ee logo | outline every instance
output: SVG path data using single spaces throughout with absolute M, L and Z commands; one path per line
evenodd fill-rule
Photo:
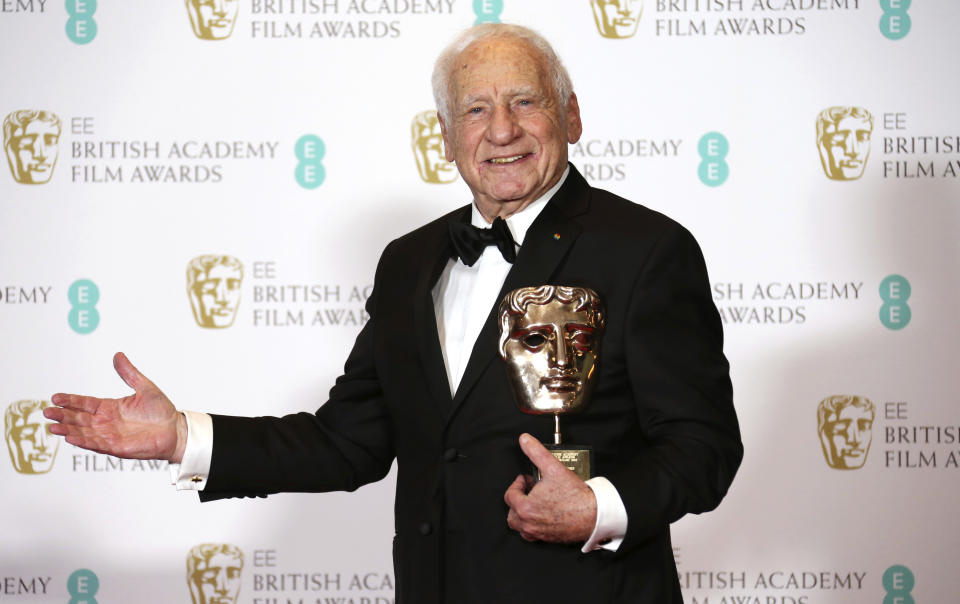
M 68 299 L 71 305 L 71 309 L 68 315 L 68 323 L 75 332 L 81 334 L 88 334 L 95 330 L 99 323 L 99 313 L 95 307 L 99 299 L 99 290 L 95 283 L 86 279 L 81 279 L 74 282 L 68 290 Z
M 725 160 L 729 150 L 729 144 L 726 138 L 720 132 L 711 132 L 702 136 L 698 144 L 698 152 L 702 160 L 698 167 L 698 174 L 702 183 L 708 186 L 714 187 L 722 185 L 729 176 L 729 167 Z
M 907 326 L 911 319 L 912 314 L 910 308 L 906 303 L 911 294 L 911 287 L 908 280 L 902 276 L 893 274 L 886 277 L 881 283 L 879 289 L 880 296 L 884 303 L 880 308 L 879 317 L 882 324 L 889 329 L 898 330 Z
M 97 36 L 97 25 L 93 18 L 97 8 L 97 0 L 65 0 L 66 10 L 69 16 L 66 26 L 66 34 L 69 39 L 76 44 L 81 45 L 91 42 Z
M 473 0 L 473 6 L 474 12 L 477 18 L 473 25 L 484 23 L 500 23 L 500 15 L 503 10 L 503 0 Z
M 321 162 L 325 154 L 325 146 L 322 140 L 315 135 L 308 134 L 299 138 L 295 145 L 295 154 L 298 160 L 295 175 L 298 184 L 305 189 L 314 189 L 320 186 L 325 178 L 325 169 Z
M 882 604 L 915 604 L 915 600 L 910 594 L 915 584 L 915 579 L 913 574 L 907 566 L 899 565 L 895 565 L 888 568 L 884 573 L 882 578 L 882 582 L 886 595 Z
M 68 593 L 71 597 L 68 604 L 98 604 L 95 596 L 99 588 L 99 582 L 96 574 L 87 569 L 78 569 L 72 573 L 68 579 L 67 584 Z
M 879 1 L 883 14 L 879 23 L 879 27 L 883 36 L 891 40 L 899 40 L 905 37 L 909 32 L 911 28 L 911 20 L 907 12 L 910 7 L 912 0 L 881 0 Z

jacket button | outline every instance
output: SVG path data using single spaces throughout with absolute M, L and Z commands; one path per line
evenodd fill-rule
M 445 451 L 443 455 L 443 459 L 448 462 L 452 462 L 456 460 L 458 456 L 458 451 L 454 448 L 450 448 Z
M 424 522 L 419 525 L 418 529 L 421 535 L 425 536 L 429 535 L 432 531 L 432 525 L 428 522 Z

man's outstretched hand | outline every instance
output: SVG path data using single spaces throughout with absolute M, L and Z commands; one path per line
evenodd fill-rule
M 56 393 L 51 400 L 55 406 L 44 409 L 45 417 L 56 422 L 49 427 L 51 433 L 64 436 L 68 443 L 97 452 L 125 458 L 144 459 L 161 459 L 176 463 L 181 461 L 186 441 L 186 421 L 169 400 L 154 384 L 134 367 L 123 353 L 117 353 L 113 360 L 114 368 L 127 385 L 134 389 L 134 395 L 116 399 L 107 399 L 71 394 Z
M 505 492 L 504 499 L 509 508 L 507 521 L 509 526 L 528 541 L 543 541 L 559 543 L 584 542 L 591 536 L 596 522 L 597 508 L 595 495 L 590 487 L 573 472 L 562 464 L 535 438 L 528 434 L 524 434 L 519 437 L 521 449 L 540 471 L 541 479 L 534 485 L 531 476 L 519 475 Z

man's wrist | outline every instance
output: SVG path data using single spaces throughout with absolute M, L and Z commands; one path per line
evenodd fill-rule
M 178 411 L 177 414 L 175 432 L 176 430 L 176 443 L 174 451 L 168 460 L 171 463 L 179 464 L 182 460 L 187 441 L 188 429 L 186 417 L 183 412 Z

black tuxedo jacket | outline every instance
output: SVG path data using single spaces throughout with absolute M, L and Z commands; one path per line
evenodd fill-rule
M 567 180 L 531 226 L 501 292 L 544 283 L 591 287 L 603 298 L 608 313 L 599 376 L 588 410 L 563 422 L 566 441 L 593 445 L 595 473 L 613 481 L 628 511 L 628 530 L 618 552 L 579 553 L 579 545 L 530 544 L 508 528 L 503 493 L 514 478 L 529 467 L 516 439 L 526 431 L 547 442 L 553 432 L 550 418 L 519 413 L 496 350 L 498 330 L 494 308 L 478 337 L 456 396 L 450 397 L 430 292 L 451 255 L 447 221 L 469 221 L 469 205 L 389 243 L 381 258 L 368 308 L 371 319 L 362 329 L 326 404 L 316 411 L 277 418 L 214 417 L 214 450 L 203 500 L 289 491 L 351 490 L 385 476 L 395 458 L 398 465 L 394 552 L 397 598 L 402 604 L 527 603 L 681 603 L 668 525 L 685 514 L 713 509 L 724 495 L 739 464 L 742 451 L 718 314 L 712 301 L 702 255 L 692 235 L 665 216 L 601 190 L 591 188 L 573 167 Z

